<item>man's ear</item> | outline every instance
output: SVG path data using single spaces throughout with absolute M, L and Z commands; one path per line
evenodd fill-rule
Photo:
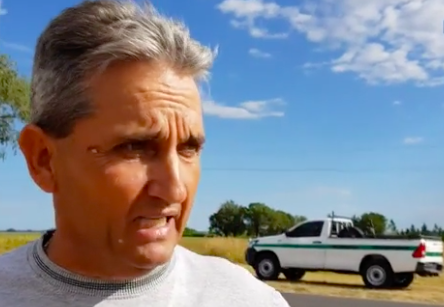
M 35 183 L 44 191 L 48 193 L 54 192 L 55 186 L 55 179 L 52 157 L 53 159 L 53 145 L 51 139 L 37 126 L 30 124 L 24 127 L 20 133 L 18 141 L 20 149 L 26 159 L 28 170 Z

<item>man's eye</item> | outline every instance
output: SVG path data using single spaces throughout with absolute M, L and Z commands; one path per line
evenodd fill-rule
M 119 151 L 130 152 L 145 151 L 147 148 L 147 144 L 144 142 L 129 142 L 118 145 L 116 148 Z
M 115 152 L 121 156 L 129 159 L 145 157 L 151 157 L 157 153 L 157 149 L 155 145 L 151 142 L 141 141 L 132 141 L 130 142 L 123 143 L 115 147 Z
M 187 157 L 192 157 L 200 154 L 201 148 L 197 146 L 183 146 L 179 148 L 179 153 L 184 156 Z

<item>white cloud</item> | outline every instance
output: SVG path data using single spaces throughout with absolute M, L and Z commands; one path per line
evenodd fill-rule
M 398 106 L 402 104 L 402 102 L 398 100 L 396 100 L 391 103 L 395 106 Z
M 7 10 L 3 8 L 2 4 L 2 0 L 0 0 L 0 17 L 1 15 L 5 15 L 7 14 Z
M 283 100 L 279 98 L 274 99 L 255 101 L 246 101 L 241 103 L 236 106 L 230 106 L 222 104 L 219 104 L 211 100 L 203 101 L 203 107 L 204 113 L 209 116 L 214 116 L 222 118 L 231 119 L 257 119 L 267 117 L 280 117 L 284 116 L 284 112 L 276 110 L 276 108 L 285 104 Z
M 35 51 L 29 47 L 25 45 L 20 44 L 11 42 L 7 42 L 2 40 L 0 40 L 0 45 L 8 49 L 11 49 L 17 51 L 28 53 L 32 53 Z
M 302 65 L 302 68 L 307 69 L 311 69 L 311 68 L 315 69 L 316 68 L 320 68 L 325 66 L 330 65 L 330 62 L 319 62 L 315 63 L 307 62 Z
M 255 48 L 251 48 L 250 50 L 249 48 L 249 54 L 254 57 L 261 58 L 271 58 L 272 56 L 271 54 L 260 50 Z
M 14 50 L 23 52 L 32 53 L 33 51 L 32 49 L 24 45 L 19 44 L 10 42 L 5 42 L 7 41 L 0 40 L 0 45 L 6 48 Z M 3 4 L 2 0 L 0 0 L 0 16 L 5 15 L 9 12 L 4 8 L 2 4 Z
M 287 37 L 289 33 L 270 33 L 267 29 L 258 26 L 255 22 L 255 18 L 258 17 L 269 19 L 278 17 L 280 9 L 279 5 L 272 3 L 265 3 L 255 0 L 251 1 L 235 0 L 225 0 L 216 7 L 223 13 L 230 13 L 234 15 L 236 19 L 231 20 L 231 26 L 241 29 L 246 29 L 252 37 L 274 39 L 282 39 Z
M 444 0 L 377 0 L 367 1 L 345 0 L 320 0 L 316 2 L 306 2 L 298 6 L 281 6 L 274 2 L 261 0 L 224 0 L 216 7 L 223 13 L 231 15 L 231 24 L 239 28 L 247 30 L 252 37 L 260 38 L 285 38 L 291 30 L 303 34 L 308 41 L 317 44 L 325 50 L 333 50 L 340 53 L 339 57 L 330 58 L 327 62 L 334 73 L 352 73 L 371 84 L 391 84 L 411 82 L 419 86 L 436 86 L 444 84 L 444 37 L 443 30 Z M 287 33 L 273 33 L 265 27 L 270 20 L 282 20 L 288 23 Z M 310 67 L 313 68 L 315 64 L 311 63 Z
M 233 27 L 241 29 L 247 29 L 249 33 L 252 37 L 258 38 L 275 39 L 284 39 L 288 37 L 289 33 L 271 33 L 266 29 L 262 27 L 258 27 L 256 26 L 249 20 L 240 21 L 236 20 L 232 20 L 230 23 Z
M 422 137 L 406 137 L 403 139 L 403 143 L 406 145 L 415 145 L 423 142 L 424 140 L 424 138 Z

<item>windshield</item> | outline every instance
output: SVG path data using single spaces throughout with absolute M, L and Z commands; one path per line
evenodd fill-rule
M 292 231 L 303 224 L 304 224 L 307 222 L 305 221 L 298 223 L 286 230 L 286 232 L 290 232 Z

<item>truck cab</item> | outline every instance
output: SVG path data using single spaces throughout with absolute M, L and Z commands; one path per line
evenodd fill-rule
M 337 237 L 338 233 L 343 229 L 347 227 L 353 227 L 353 223 L 351 219 L 337 218 L 333 221 L 328 218 L 326 219 L 320 219 L 305 221 L 298 224 L 287 230 L 285 233 L 274 236 L 263 237 L 250 240 L 250 245 L 259 248 L 268 248 L 274 252 L 279 259 L 281 267 L 293 267 L 315 269 L 324 269 L 325 251 L 323 243 L 330 235 Z
M 294 226 L 281 234 L 270 236 L 250 239 L 246 254 L 246 262 L 255 268 L 256 273 L 260 279 L 276 279 L 281 272 L 289 280 L 298 280 L 308 271 L 330 271 L 338 273 L 355 274 L 361 274 L 367 287 L 378 288 L 390 286 L 395 284 L 399 287 L 407 287 L 413 280 L 414 275 L 429 276 L 438 276 L 442 270 L 443 260 L 442 256 L 443 246 L 441 239 L 419 237 L 415 238 L 395 237 L 366 237 L 364 233 L 353 225 L 352 219 L 346 218 L 330 217 L 328 218 L 305 221 Z

